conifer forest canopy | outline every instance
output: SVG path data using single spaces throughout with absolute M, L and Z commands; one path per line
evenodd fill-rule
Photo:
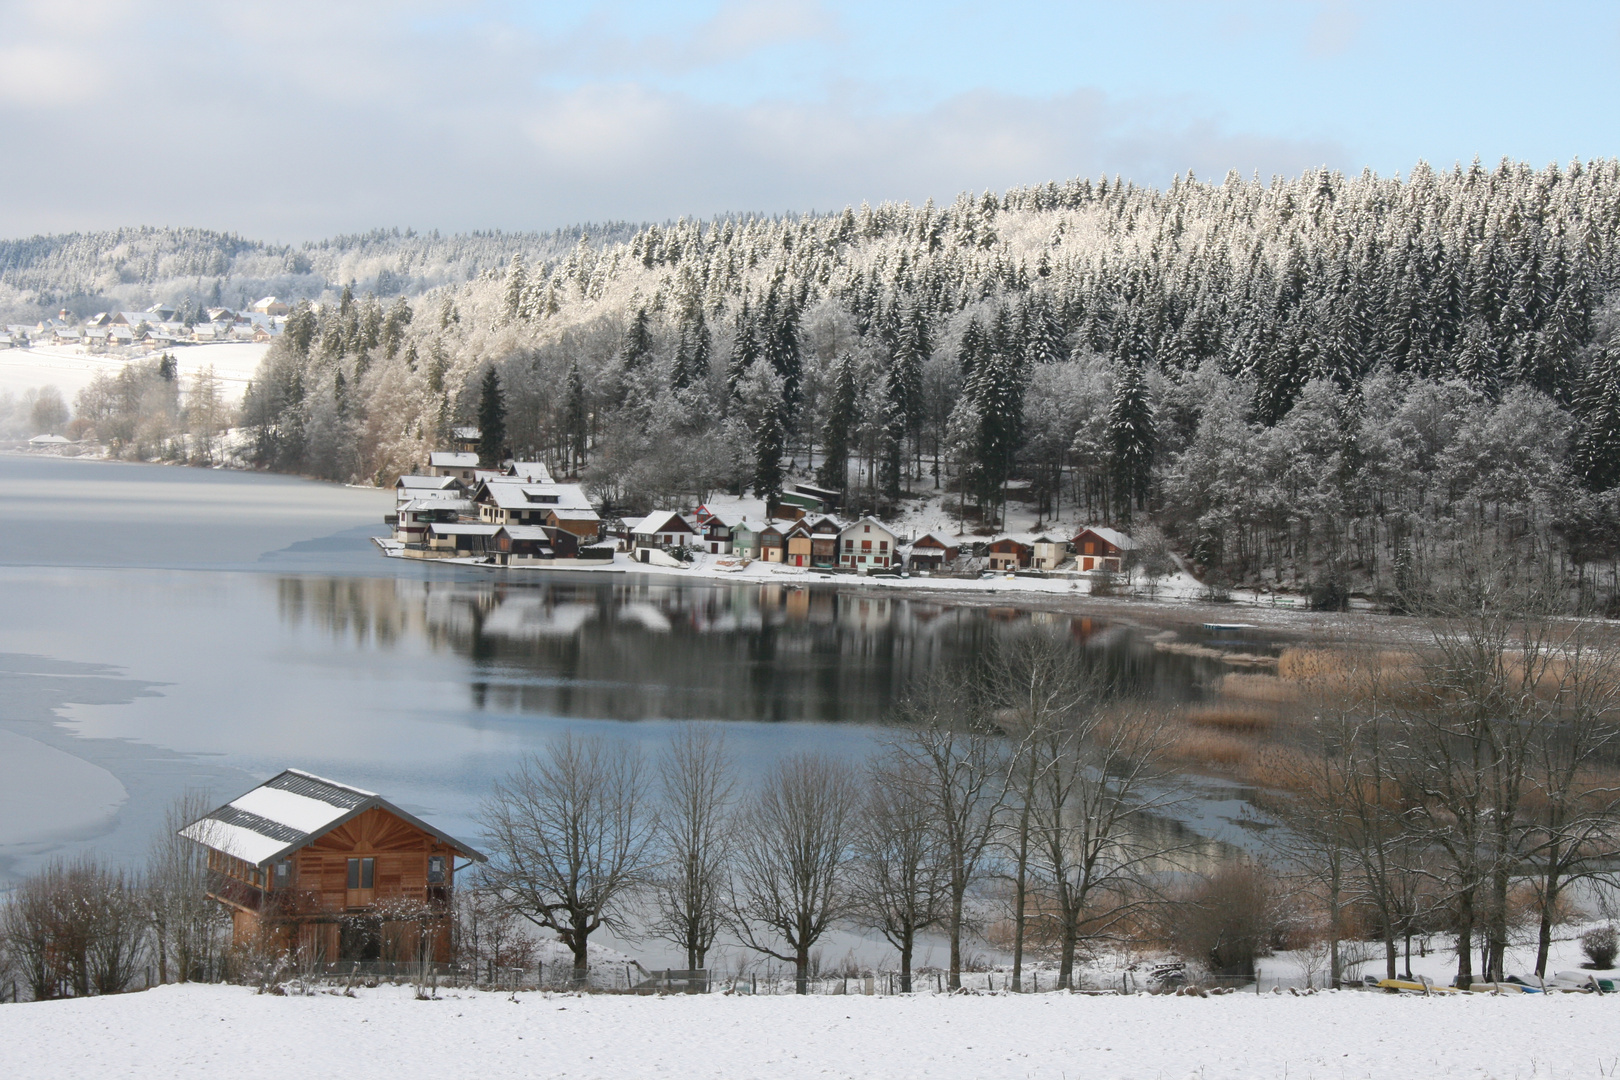
M 1620 358 L 1615 290 L 1620 283 L 1620 161 L 1535 168 L 1510 161 L 1388 178 L 1315 171 L 1290 179 L 1175 180 L 1165 191 L 1102 178 L 963 196 L 950 206 L 890 204 L 789 218 L 743 217 L 588 231 L 574 242 L 494 235 L 438 279 L 389 262 L 389 235 L 379 233 L 339 299 L 297 307 L 242 405 L 255 465 L 337 479 L 387 480 L 425 458 L 454 425 L 476 423 L 488 371 L 496 373 L 508 450 L 582 477 L 611 508 L 630 513 L 727 490 L 767 495 L 795 475 L 849 490 L 852 508 L 886 510 L 913 496 L 946 491 L 973 531 L 993 531 L 1010 500 L 1057 520 L 1157 525 L 1213 585 L 1278 581 L 1331 599 L 1358 590 L 1408 603 L 1507 593 L 1592 611 L 1610 608 L 1620 547 Z M 421 252 L 421 237 L 396 238 L 402 258 Z M 13 251 L 0 283 L 21 281 Z

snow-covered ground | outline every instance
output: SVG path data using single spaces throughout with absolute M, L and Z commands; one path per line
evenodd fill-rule
M 442 990 L 437 1000 L 416 1000 L 411 987 L 359 989 L 355 997 L 258 995 L 248 988 L 191 984 L 123 996 L 0 1006 L 0 1056 L 8 1075 L 36 1080 L 142 1077 L 250 1080 L 333 1073 L 441 1080 L 445 1077 L 770 1077 L 774 1080 L 832 1077 L 926 1078 L 930 1080 L 1087 1077 L 1270 1078 L 1421 1076 L 1461 1078 L 1595 1077 L 1613 1075 L 1620 1057 L 1620 996 L 1415 997 L 1353 991 L 1306 996 L 1237 994 L 1209 998 L 1048 994 L 1008 996 L 631 997 Z
M 77 394 L 99 374 L 116 372 L 133 359 L 150 359 L 160 354 L 150 353 L 135 357 L 107 354 L 91 354 L 76 346 L 38 346 L 25 349 L 0 350 L 0 393 L 19 395 L 28 389 L 54 385 L 70 405 Z M 204 368 L 212 365 L 224 395 L 233 402 L 240 401 L 248 382 L 270 346 L 266 343 L 225 342 L 214 344 L 176 346 L 171 350 L 183 378 L 188 379 Z

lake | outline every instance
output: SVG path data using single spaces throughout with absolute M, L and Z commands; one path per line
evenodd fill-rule
M 394 494 L 260 474 L 0 455 L 7 528 L 0 532 L 0 762 L 0 885 L 55 854 L 87 849 L 137 861 L 176 794 L 203 787 L 224 801 L 289 765 L 378 791 L 454 833 L 476 841 L 478 801 L 515 758 L 563 730 L 612 732 L 657 747 L 678 724 L 695 720 L 721 721 L 746 777 L 787 751 L 810 748 L 854 757 L 867 753 L 908 682 L 935 666 L 967 664 L 989 639 L 1034 619 L 1075 638 L 1085 658 L 1147 695 L 1191 699 L 1224 670 L 1216 660 L 1154 648 L 1153 633 L 1118 620 L 954 603 L 847 584 L 802 586 L 679 580 L 667 574 L 500 571 L 384 559 L 372 543 Z M 1213 784 L 1187 813 L 1187 825 L 1224 841 L 1242 842 L 1241 799 Z

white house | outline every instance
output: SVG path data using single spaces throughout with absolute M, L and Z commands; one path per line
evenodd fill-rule
M 865 516 L 839 533 L 839 563 L 841 567 L 862 570 L 887 568 L 899 565 L 896 534 L 874 518 Z
M 656 511 L 630 526 L 633 553 L 640 549 L 668 550 L 673 548 L 696 546 L 698 537 L 694 529 L 679 513 L 672 511 Z

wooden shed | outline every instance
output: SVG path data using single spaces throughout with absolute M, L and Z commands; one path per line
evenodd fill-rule
M 486 861 L 475 849 L 391 804 L 377 794 L 291 768 L 183 828 L 180 834 L 208 848 L 209 896 L 231 910 L 234 944 L 276 952 L 293 952 L 314 963 L 341 960 L 450 961 L 451 899 L 457 858 Z

